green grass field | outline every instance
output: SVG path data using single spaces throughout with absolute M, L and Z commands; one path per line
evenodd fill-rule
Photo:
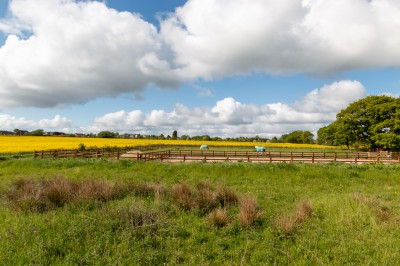
M 165 163 L 103 160 L 41 160 L 8 158 L 0 161 L 0 201 L 0 260 L 3 265 L 165 265 L 302 265 L 396 265 L 400 260 L 400 165 L 291 164 L 203 163 L 169 164 Z M 239 198 L 231 204 L 223 204 L 219 201 L 212 201 L 225 189 Z M 44 185 L 59 184 L 56 188 Z

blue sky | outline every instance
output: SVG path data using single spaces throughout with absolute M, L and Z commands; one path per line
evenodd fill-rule
M 337 112 L 352 102 L 369 95 L 388 94 L 398 98 L 400 93 L 400 24 L 400 4 L 395 0 L 310 0 L 254 1 L 187 0 L 109 1 L 14 0 L 10 3 L 0 0 L 0 130 L 43 128 L 48 131 L 81 132 L 98 132 L 102 130 L 147 134 L 171 134 L 173 130 L 178 130 L 178 134 L 222 136 L 276 136 L 296 130 L 309 130 L 313 132 L 333 121 Z

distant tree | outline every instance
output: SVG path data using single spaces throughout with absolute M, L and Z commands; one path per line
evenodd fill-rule
M 165 138 L 164 134 L 160 134 L 159 139 L 161 140 L 165 140 Z
M 275 136 L 272 138 L 271 138 L 270 142 L 273 143 L 278 143 L 281 141 Z
M 183 135 L 179 138 L 182 140 L 190 140 L 190 136 L 188 135 Z
M 211 137 L 208 135 L 203 135 L 201 138 L 201 140 L 206 141 L 211 141 Z
M 113 132 L 107 131 L 102 131 L 98 133 L 97 136 L 99 138 L 115 138 L 119 135 Z
M 34 136 L 43 136 L 44 134 L 44 130 L 42 129 L 36 129 L 36 130 L 29 132 L 29 134 L 27 135 Z
M 315 143 L 313 138 L 315 136 L 309 131 L 305 131 L 297 130 L 290 133 L 282 135 L 281 137 L 281 141 L 287 143 L 307 144 Z
M 174 130 L 172 134 L 172 140 L 174 140 L 178 139 L 178 134 L 176 130 Z

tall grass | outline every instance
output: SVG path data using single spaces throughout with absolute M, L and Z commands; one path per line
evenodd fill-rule
M 120 265 L 241 265 L 396 265 L 400 258 L 399 222 L 400 218 L 400 166 L 328 164 L 315 165 L 299 164 L 195 163 L 182 164 L 146 163 L 127 161 L 83 160 L 45 160 L 9 159 L 0 162 L 0 261 L 5 265 L 82 265 L 87 264 Z M 184 194 L 190 208 L 181 203 Z

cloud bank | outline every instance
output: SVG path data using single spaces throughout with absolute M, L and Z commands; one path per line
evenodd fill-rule
M 229 97 L 217 101 L 213 106 L 205 107 L 189 108 L 179 102 L 172 111 L 160 110 L 153 110 L 147 113 L 140 110 L 122 110 L 114 112 L 95 118 L 91 126 L 84 128 L 73 128 L 71 121 L 64 117 L 57 116 L 49 120 L 44 119 L 36 123 L 24 119 L 7 116 L 0 116 L 0 124 L 6 124 L 10 130 L 14 128 L 26 128 L 35 129 L 39 127 L 62 128 L 67 132 L 96 132 L 107 130 L 123 133 L 156 134 L 171 134 L 173 130 L 177 130 L 180 135 L 185 134 L 192 136 L 205 134 L 213 136 L 229 137 L 238 136 L 253 136 L 257 135 L 268 137 L 278 136 L 296 130 L 308 130 L 315 132 L 321 127 L 335 120 L 336 114 L 351 103 L 366 96 L 366 91 L 363 85 L 357 81 L 346 80 L 333 83 L 311 91 L 292 105 L 281 103 L 269 103 L 262 105 L 243 103 Z
M 325 75 L 349 70 L 378 67 L 400 67 L 400 2 L 396 0 L 238 0 L 225 1 L 205 0 L 191 0 L 161 21 L 159 30 L 153 25 L 143 20 L 139 14 L 117 11 L 108 7 L 104 2 L 67 0 L 12 0 L 10 4 L 9 17 L 0 21 L 0 30 L 9 34 L 6 42 L 0 49 L 0 107 L 20 106 L 49 107 L 80 103 L 100 97 L 110 97 L 125 93 L 140 93 L 151 85 L 173 88 L 182 82 L 204 79 L 208 80 L 234 75 L 261 72 L 273 75 L 299 73 L 315 75 Z
M 50 0 L 37 1 L 31 0 L 12 0 L 9 4 L 12 17 L 0 22 L 0 29 L 11 32 L 5 43 L 0 49 L 0 106 L 24 106 L 49 107 L 88 101 L 97 97 L 118 95 L 126 92 L 137 93 L 143 90 L 151 83 L 161 87 L 176 86 L 180 79 L 164 57 L 168 54 L 155 27 L 145 21 L 137 14 L 117 11 L 109 8 L 103 3 L 94 1 Z

